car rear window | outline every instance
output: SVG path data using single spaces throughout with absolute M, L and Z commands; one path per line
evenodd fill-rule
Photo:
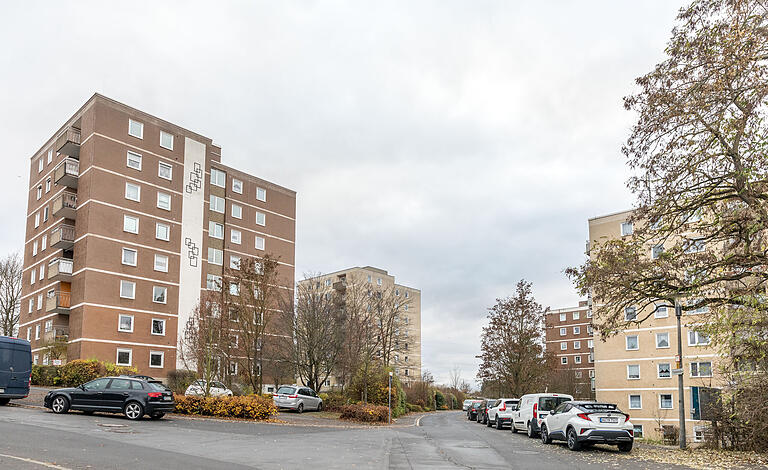
M 564 402 L 571 401 L 571 399 L 567 397 L 539 397 L 538 410 L 541 411 L 551 411 L 555 409 L 559 405 Z
M 514 405 L 518 402 L 517 401 L 511 400 L 507 400 L 506 402 L 505 400 L 505 405 Z
M 149 382 L 147 382 L 147 386 L 148 385 L 150 389 L 160 391 L 166 391 L 166 387 L 161 383 Z
M 283 394 L 292 395 L 296 393 L 296 388 L 294 387 L 280 387 L 276 393 L 279 394 Z
M 586 411 L 613 411 L 617 410 L 617 404 L 601 403 L 587 403 L 578 405 L 578 407 Z

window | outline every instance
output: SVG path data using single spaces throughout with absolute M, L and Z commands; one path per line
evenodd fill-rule
M 240 265 L 241 257 L 236 255 L 230 255 L 230 268 L 233 269 L 239 270 L 240 269 Z
M 240 230 L 235 229 L 231 229 L 230 232 L 230 238 L 232 243 L 240 245 L 242 237 L 241 232 Z
M 572 312 L 572 320 L 578 320 L 580 317 L 580 313 L 578 312 Z
M 129 200 L 140 202 L 140 186 L 136 184 L 130 183 L 126 183 L 125 188 L 125 198 Z
M 593 314 L 592 315 L 592 310 L 587 310 L 586 314 L 586 318 L 592 318 Z
M 37 297 L 37 308 L 38 310 L 42 309 L 43 303 L 43 294 L 39 294 Z M 47 294 L 47 298 L 52 298 L 56 295 L 54 290 L 50 290 Z
M 44 279 L 44 264 L 40 266 L 39 273 L 39 278 L 37 278 L 41 281 Z
M 166 320 L 160 319 L 152 319 L 152 323 L 151 332 L 152 335 L 158 335 L 165 336 L 165 328 Z
M 224 225 L 222 224 L 211 221 L 209 221 L 209 236 L 213 238 L 222 239 L 224 238 Z
M 710 341 L 709 337 L 702 333 L 695 331 L 688 331 L 688 346 L 695 346 L 708 345 Z
M 33 296 L 30 300 L 28 309 L 28 313 L 31 314 L 33 312 L 34 308 L 34 298 Z
M 669 340 L 669 335 L 668 331 L 663 333 L 656 333 L 656 348 L 668 348 L 670 347 Z
M 560 336 L 565 336 L 567 333 L 567 328 L 560 328 Z
M 624 311 L 625 321 L 632 321 L 636 319 L 637 318 L 637 314 L 636 309 L 633 305 L 629 307 L 625 307 Z
M 215 248 L 209 247 L 208 250 L 208 262 L 212 264 L 223 265 L 223 251 Z
M 663 409 L 672 409 L 673 407 L 673 401 L 672 394 L 660 394 L 659 396 L 660 408 Z
M 242 206 L 236 204 L 232 204 L 231 207 L 231 215 L 233 218 L 242 219 Z
M 173 169 L 171 165 L 159 161 L 158 166 L 158 176 L 165 179 L 170 180 L 172 180 L 172 169 Z
M 712 377 L 712 366 L 711 362 L 690 362 L 690 377 Z
M 220 289 L 221 284 L 222 280 L 221 276 L 219 276 L 211 274 L 207 274 L 206 281 L 206 285 L 207 289 L 212 290 L 216 290 Z
M 566 321 L 567 317 L 567 314 L 565 313 L 560 313 L 559 315 L 559 319 L 561 322 Z
M 167 300 L 167 287 L 153 286 L 153 302 L 158 303 L 165 304 Z
M 594 352 L 590 352 L 588 356 L 588 361 L 589 363 L 593 363 L 594 361 Z
M 564 356 L 565 357 L 561 357 L 561 364 L 566 365 L 564 364 L 568 364 L 568 358 Z
M 589 376 L 590 378 L 594 378 L 595 377 L 595 373 L 594 369 L 590 369 L 592 370 L 589 370 Z
M 210 183 L 213 185 L 218 186 L 223 188 L 226 187 L 226 173 L 220 170 L 211 167 L 211 172 L 210 176 L 211 180 Z
M 33 358 L 33 364 L 38 365 L 39 359 L 39 355 L 37 354 L 35 354 Z
M 48 150 L 47 157 L 47 164 L 49 164 L 52 162 L 53 154 L 53 150 Z
M 48 220 L 49 216 L 49 208 L 47 205 L 44 209 L 43 214 L 43 222 L 45 222 Z
M 640 379 L 640 369 L 639 365 L 633 364 L 635 365 L 627 365 L 627 378 L 631 380 Z
M 44 330 L 45 332 L 49 332 L 52 331 L 53 320 L 48 320 L 45 322 L 45 326 Z
M 240 288 L 239 284 L 235 282 L 230 282 L 229 285 L 229 291 L 230 295 L 239 296 Z
M 641 395 L 637 394 L 639 395 L 629 395 L 629 409 L 641 409 L 642 407 L 642 402 Z
M 694 426 L 694 442 L 702 442 L 704 439 L 704 427 L 702 426 Z
M 42 156 L 38 161 L 38 173 L 42 172 L 42 171 L 44 167 L 44 162 Z
M 31 341 L 31 327 L 28 327 L 26 333 L 26 339 L 27 341 Z
M 129 125 L 128 134 L 131 136 L 136 137 L 143 140 L 143 123 L 129 119 Z
M 626 349 L 629 350 L 638 350 L 639 348 L 638 336 L 636 335 L 631 335 L 626 337 Z
M 578 355 L 574 357 L 574 360 L 575 364 L 581 364 L 582 360 L 581 361 L 581 356 Z
M 264 250 L 265 248 L 265 240 L 263 237 L 257 236 L 255 238 L 255 248 L 259 250 Z
M 122 248 L 122 264 L 133 266 L 136 266 L 137 262 L 137 250 L 128 248 Z
M 591 336 L 593 335 L 594 331 L 593 327 L 590 323 L 590 325 L 587 325 L 587 334 Z
M 170 194 L 165 193 L 161 192 L 157 192 L 157 207 L 161 209 L 171 211 L 171 198 Z
M 664 248 L 663 245 L 659 244 L 660 245 L 654 245 L 651 250 L 651 258 L 654 259 L 658 259 L 663 252 L 664 252 Z
M 123 314 L 119 314 L 119 321 L 118 330 L 122 332 L 133 332 L 133 319 L 134 319 L 133 315 Z
M 124 349 L 118 348 L 116 358 L 116 365 L 125 366 L 132 366 L 132 349 Z
M 633 425 L 633 432 L 634 438 L 638 439 L 642 439 L 643 437 L 643 425 Z
M 38 242 L 36 239 L 33 243 L 32 248 L 32 252 L 33 256 L 36 256 L 38 252 Z
M 168 272 L 168 264 L 169 260 L 168 256 L 159 254 L 154 254 L 154 270 L 161 272 Z
M 574 335 L 579 335 L 580 333 L 580 328 L 579 326 L 575 326 L 574 328 L 573 326 L 573 331 Z
M 657 306 L 655 311 L 654 312 L 654 317 L 657 318 L 667 318 L 669 314 L 666 306 Z
M 582 378 L 582 371 L 575 371 L 574 374 L 575 378 L 579 379 Z M 581 361 L 576 361 L 574 362 L 578 363 Z
M 41 251 L 46 249 L 47 245 L 47 234 L 44 234 L 41 238 Z
M 232 182 L 232 191 L 238 194 L 242 194 L 243 190 L 243 183 L 242 181 L 237 179 L 233 179 Z
M 36 196 L 37 200 L 41 199 L 42 195 L 42 185 L 39 185 L 37 188 L 37 194 Z
M 30 282 L 30 284 L 34 284 L 36 280 L 36 270 L 34 267 L 31 271 Z M 32 254 L 36 254 L 36 250 L 35 249 L 35 253 Z
M 574 341 L 573 346 L 574 349 L 577 350 L 581 348 L 581 342 L 579 341 Z
M 594 341 L 591 339 L 590 338 L 587 342 L 587 347 L 591 349 L 592 348 L 594 348 Z
M 266 190 L 262 188 L 258 187 L 257 186 L 256 195 L 256 199 L 263 202 L 266 202 Z
M 167 241 L 169 240 L 170 228 L 169 224 L 160 223 L 156 223 L 156 239 Z
M 52 182 L 50 176 L 46 181 L 46 187 L 45 191 L 46 193 L 50 192 L 51 188 L 51 184 Z
M 43 365 L 49 365 L 49 354 L 45 354 L 43 357 Z
M 567 350 L 567 342 L 561 342 L 560 345 L 560 350 Z
M 162 368 L 164 364 L 164 352 L 158 351 L 150 351 L 149 368 Z
M 124 215 L 124 227 L 123 229 L 125 232 L 137 234 L 139 233 L 139 221 L 138 217 L 128 215 Z
M 256 211 L 256 224 L 263 226 L 265 226 L 265 220 L 266 216 L 264 213 Z
M 671 364 L 669 363 L 658 363 L 657 366 L 658 374 L 658 378 L 670 378 L 671 376 Z
M 35 212 L 34 227 L 37 228 L 38 228 L 40 224 L 40 215 L 38 211 L 36 214 Z
M 223 198 L 210 194 L 210 210 L 221 213 L 225 213 L 225 201 Z
M 128 299 L 135 299 L 135 283 L 130 281 L 124 280 L 120 280 L 120 297 Z
M 35 327 L 35 340 L 39 340 L 40 338 L 40 326 L 38 323 Z
M 631 222 L 623 222 L 621 225 L 621 235 L 624 236 L 632 235 L 633 231 L 633 223 Z
M 134 152 L 128 151 L 127 156 L 126 166 L 133 169 L 141 171 L 142 167 L 142 155 Z
M 160 146 L 169 150 L 173 150 L 174 136 L 169 133 L 164 131 L 160 131 Z
M 685 242 L 684 247 L 686 253 L 699 253 L 705 251 L 706 247 L 706 242 L 702 239 L 691 239 Z

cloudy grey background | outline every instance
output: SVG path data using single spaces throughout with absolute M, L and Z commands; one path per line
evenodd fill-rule
M 0 132 L 4 179 L 0 255 L 22 249 L 29 157 L 95 91 L 210 137 L 223 148 L 223 162 L 298 191 L 297 273 L 331 271 L 354 265 L 374 265 L 387 270 L 401 282 L 422 289 L 423 327 L 423 365 L 444 382 L 452 365 L 460 366 L 465 379 L 475 379 L 480 330 L 494 298 L 509 295 L 520 278 L 532 280 L 537 300 L 553 309 L 574 304 L 579 299 L 561 270 L 583 260 L 587 218 L 627 208 L 632 201 L 623 184 L 628 175 L 619 150 L 633 119 L 622 107 L 621 98 L 633 90 L 633 80 L 659 61 L 681 1 L 438 1 L 387 2 L 333 1 L 282 2 L 15 2 L 4 5 L 0 42 Z

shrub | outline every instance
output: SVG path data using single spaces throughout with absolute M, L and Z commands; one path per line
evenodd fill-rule
M 183 394 L 191 383 L 197 378 L 196 373 L 193 371 L 182 369 L 176 369 L 168 372 L 167 378 L 168 386 L 174 393 Z
M 203 397 L 175 395 L 176 407 L 175 413 L 195 415 L 240 418 L 261 420 L 269 418 L 277 414 L 277 410 L 272 401 L 257 395 L 225 397 Z
M 32 385 L 47 386 L 58 386 L 61 380 L 59 376 L 59 366 L 48 366 L 32 365 L 31 378 Z
M 381 367 L 374 366 L 369 369 L 367 381 L 368 385 L 368 392 L 367 401 L 372 404 L 384 406 L 388 405 L 388 391 L 389 369 Z M 395 375 L 392 381 L 392 395 L 391 399 L 392 413 L 393 418 L 401 416 L 407 412 L 406 401 L 406 396 L 399 378 Z M 365 386 L 364 370 L 360 369 L 350 385 L 350 394 L 358 399 L 362 397 Z
M 343 405 L 348 404 L 348 400 L 347 400 L 342 393 L 333 391 L 326 393 L 321 393 L 320 395 L 323 400 L 324 408 L 330 411 L 338 411 Z
M 424 412 L 424 411 L 423 407 L 419 405 L 407 403 L 407 408 L 409 412 Z
M 340 418 L 343 419 L 364 422 L 388 422 L 389 411 L 388 407 L 368 404 L 354 404 L 352 405 L 344 405 L 340 407 L 341 414 Z
M 445 397 L 439 390 L 435 390 L 435 403 L 436 409 L 446 409 L 445 406 L 446 405 L 445 401 Z
M 93 359 L 87 360 L 81 360 L 77 359 L 69 362 L 59 368 L 60 385 L 70 387 L 78 386 L 95 378 L 113 375 L 132 374 L 137 374 L 137 370 L 132 367 L 125 367 L 117 366 L 112 363 L 104 362 Z

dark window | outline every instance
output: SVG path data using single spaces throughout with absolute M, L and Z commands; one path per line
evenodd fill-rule
M 538 410 L 541 411 L 550 411 L 554 409 L 559 405 L 564 402 L 571 401 L 571 399 L 566 397 L 539 397 Z
M 295 387 L 280 387 L 277 391 L 278 392 L 275 393 L 280 394 L 292 395 L 297 392 Z
M 105 378 L 97 379 L 92 381 L 85 384 L 84 385 L 85 390 L 89 391 L 93 391 L 104 390 L 111 379 Z
M 114 390 L 127 390 L 131 388 L 131 383 L 132 381 L 125 379 L 113 379 L 111 383 L 108 388 Z
M 131 381 L 131 386 L 132 390 L 143 390 L 144 388 L 141 382 L 137 381 Z

